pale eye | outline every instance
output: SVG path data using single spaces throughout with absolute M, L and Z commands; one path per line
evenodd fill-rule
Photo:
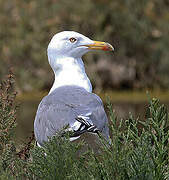
M 69 39 L 71 43 L 73 43 L 77 41 L 77 39 L 73 37 Z

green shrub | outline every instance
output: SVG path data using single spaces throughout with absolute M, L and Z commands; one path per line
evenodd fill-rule
M 119 121 L 115 116 L 110 105 L 110 115 L 112 124 L 111 129 L 112 142 L 111 145 L 107 144 L 102 137 L 100 140 L 103 145 L 101 154 L 97 154 L 93 153 L 90 147 L 86 153 L 77 156 L 76 152 L 80 149 L 82 145 L 76 144 L 69 142 L 68 137 L 64 138 L 57 136 L 52 138 L 51 141 L 45 144 L 44 148 L 36 148 L 32 150 L 32 160 L 29 165 L 30 165 L 29 169 L 36 179 L 99 179 L 97 180 L 103 179 L 107 180 L 112 179 L 117 180 L 121 179 L 138 180 L 167 180 L 169 177 L 169 160 L 168 156 L 169 150 L 168 146 L 169 132 L 168 112 L 164 105 L 160 105 L 158 100 L 153 99 L 148 107 L 147 116 L 144 121 L 136 120 L 131 115 L 127 120 Z
M 26 162 L 19 158 L 19 156 L 17 148 L 14 139 L 16 123 L 16 115 L 17 107 L 15 99 L 17 94 L 15 90 L 14 83 L 15 85 L 14 75 L 10 72 L 6 80 L 3 81 L 0 85 L 0 179 L 4 180 L 5 179 L 15 179 L 18 177 L 25 177 L 25 173 L 27 174 L 24 169 L 26 166 Z
M 0 159 L 0 179 L 43 179 L 47 180 L 56 179 L 68 179 L 77 180 L 81 179 L 96 180 L 145 180 L 169 180 L 169 160 L 168 156 L 169 152 L 169 148 L 168 144 L 169 138 L 169 119 L 168 112 L 165 106 L 160 104 L 158 100 L 154 99 L 151 100 L 147 109 L 146 118 L 143 120 L 136 119 L 130 114 L 128 120 L 120 120 L 117 118 L 112 110 L 112 105 L 109 104 L 110 117 L 111 127 L 111 144 L 107 143 L 100 134 L 101 152 L 99 153 L 95 153 L 90 146 L 87 146 L 87 151 L 79 153 L 82 147 L 87 145 L 83 142 L 79 143 L 73 143 L 69 141 L 69 134 L 67 134 L 63 137 L 58 134 L 50 139 L 50 141 L 45 144 L 43 148 L 35 147 L 31 145 L 33 138 L 33 136 L 27 144 L 22 150 L 17 149 L 12 137 L 15 126 L 16 115 L 15 94 L 12 87 L 13 78 L 10 74 L 6 82 L 1 85 L 0 102 L 0 136 L 1 140 Z

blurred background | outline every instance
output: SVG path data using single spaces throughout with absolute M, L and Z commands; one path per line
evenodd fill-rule
M 83 0 L 79 1 L 75 0 L 31 0 L 27 1 L 15 0 L 0 1 L 0 82 L 8 72 L 11 66 L 16 77 L 16 87 L 18 94 L 19 111 L 18 116 L 18 134 L 23 134 L 27 136 L 33 128 L 33 121 L 37 107 L 42 97 L 47 94 L 53 82 L 53 73 L 48 63 L 46 49 L 50 40 L 55 33 L 65 30 L 71 30 L 79 32 L 95 40 L 106 41 L 113 45 L 115 49 L 114 53 L 96 52 L 89 53 L 83 57 L 85 64 L 87 73 L 93 85 L 94 91 L 101 96 L 104 101 L 108 95 L 119 117 L 125 118 L 129 112 L 135 113 L 133 115 L 144 117 L 144 107 L 148 99 L 146 93 L 147 89 L 152 94 L 169 105 L 169 95 L 168 91 L 169 87 L 169 0 L 126 0 Z

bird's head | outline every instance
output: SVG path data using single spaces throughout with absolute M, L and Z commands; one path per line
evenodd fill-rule
M 50 59 L 50 56 L 53 56 L 52 59 L 57 56 L 58 57 L 62 58 L 63 57 L 67 57 L 80 58 L 86 53 L 89 51 L 93 50 L 97 50 L 112 51 L 115 49 L 108 43 L 103 42 L 99 41 L 94 41 L 83 35 L 79 33 L 72 31 L 64 31 L 54 35 L 50 42 L 48 46 L 48 55 Z

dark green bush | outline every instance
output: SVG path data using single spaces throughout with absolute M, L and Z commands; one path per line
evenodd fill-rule
M 45 144 L 43 148 L 34 147 L 33 136 L 23 149 L 17 147 L 17 149 L 13 139 L 13 134 L 16 124 L 16 115 L 15 94 L 12 85 L 13 79 L 11 74 L 6 81 L 1 85 L 0 102 L 0 136 L 1 140 L 0 159 L 0 179 L 43 179 L 47 180 L 56 179 L 66 179 L 77 180 L 81 179 L 110 180 L 146 180 L 169 180 L 169 160 L 168 156 L 169 152 L 169 121 L 168 112 L 165 106 L 160 104 L 158 100 L 154 99 L 151 100 L 147 109 L 146 117 L 144 120 L 134 119 L 131 114 L 127 120 L 120 120 L 115 116 L 111 105 L 109 104 L 111 128 L 111 144 L 108 144 L 100 135 L 100 142 L 102 151 L 98 153 L 93 152 L 92 148 L 83 142 L 79 143 L 73 143 L 69 141 L 69 134 L 62 137 L 59 134 L 52 138 Z M 86 151 L 79 153 L 83 145 L 88 147 Z
M 160 105 L 158 100 L 153 99 L 148 107 L 147 116 L 144 121 L 136 120 L 130 115 L 129 119 L 120 121 L 115 117 L 110 105 L 110 115 L 112 124 L 111 129 L 112 142 L 111 145 L 107 144 L 102 137 L 100 140 L 103 144 L 102 153 L 97 155 L 89 148 L 88 152 L 78 157 L 76 153 L 81 147 L 79 144 L 75 144 L 66 139 L 57 136 L 52 139 L 49 143 L 45 144 L 44 148 L 38 148 L 33 149 L 32 156 L 33 160 L 30 164 L 30 169 L 33 175 L 38 179 L 104 179 L 109 180 L 107 179 L 144 180 L 167 180 L 169 177 L 169 160 L 168 156 L 169 150 L 168 144 L 169 134 L 169 129 L 168 112 L 164 105 Z
M 17 107 L 15 99 L 17 94 L 15 90 L 14 83 L 15 83 L 14 78 L 14 76 L 11 71 L 6 80 L 3 81 L 0 85 L 0 179 L 15 179 L 19 177 L 25 177 L 28 176 L 28 172 L 25 171 L 25 166 L 26 168 L 27 163 L 20 158 L 19 157 L 18 150 L 15 143 L 14 139 L 16 123 L 16 115 Z M 25 175 L 26 172 L 26 176 Z
M 17 151 L 16 150 L 16 148 L 12 139 L 13 139 L 14 129 L 16 125 L 16 105 L 14 104 L 15 102 L 16 92 L 14 92 L 13 85 L 13 75 L 11 74 L 9 74 L 7 80 L 2 82 L 0 85 L 0 156 L 0 176 L 1 178 L 5 176 L 6 176 L 6 178 L 10 176 L 10 174 L 8 175 L 3 172 L 9 172 L 8 170 L 10 167 L 12 172 L 14 170 L 13 163 L 13 152 Z

